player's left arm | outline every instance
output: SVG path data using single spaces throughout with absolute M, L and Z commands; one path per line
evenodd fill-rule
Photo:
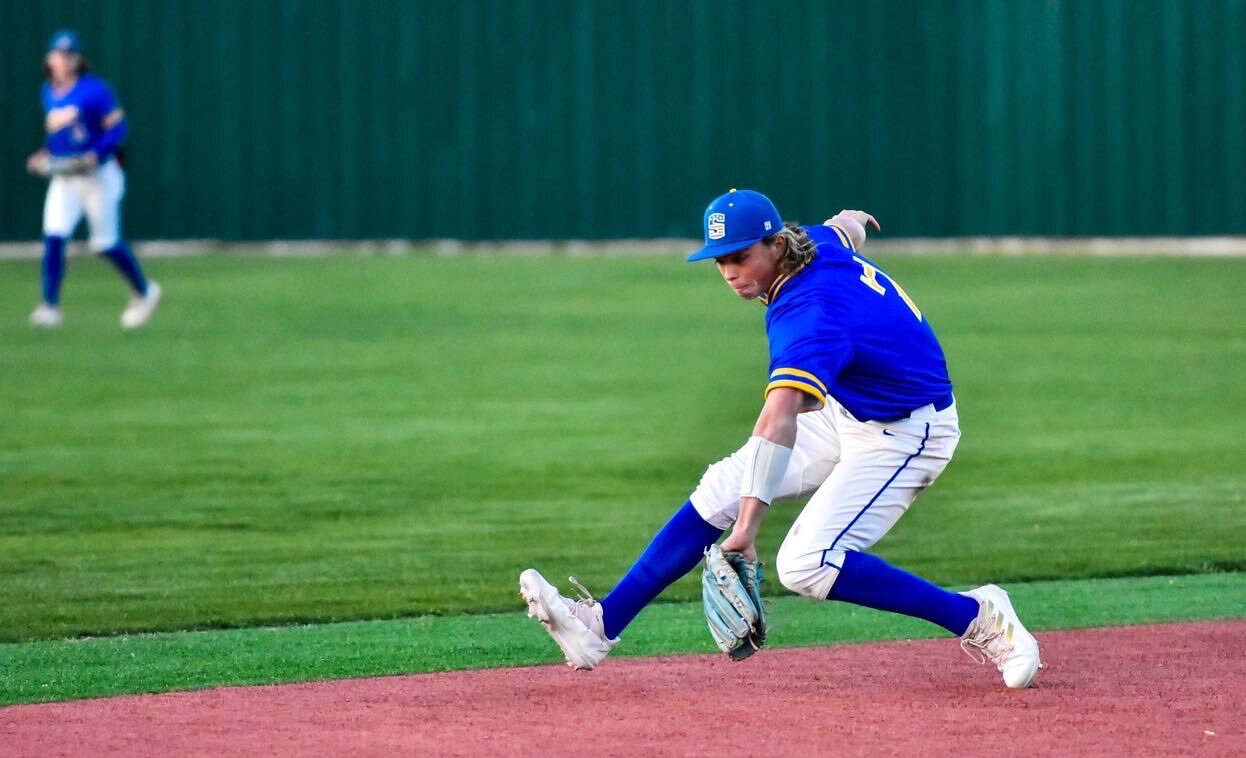
M 869 213 L 862 211 L 845 209 L 824 222 L 824 226 L 836 227 L 849 236 L 852 251 L 859 250 L 866 242 L 868 228 L 872 227 L 876 231 L 880 232 L 881 228 L 877 220 Z
M 798 414 L 807 407 L 807 393 L 791 387 L 775 387 L 767 393 L 764 405 L 753 430 L 753 434 L 743 451 L 745 459 L 745 469 L 741 489 L 740 510 L 732 532 L 722 544 L 723 552 L 740 552 L 753 561 L 757 560 L 755 542 L 768 507 L 784 475 L 796 440 Z
M 87 156 L 93 156 L 96 163 L 103 163 L 120 148 L 128 132 L 128 126 L 124 110 L 111 90 L 105 85 L 101 85 L 100 91 L 91 103 L 91 108 L 99 120 L 101 132 L 88 149 Z

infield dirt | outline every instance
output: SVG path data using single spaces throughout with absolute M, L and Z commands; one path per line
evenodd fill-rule
M 553 756 L 678 755 L 1246 755 L 1242 702 L 1246 701 L 1246 620 L 1043 633 L 1039 635 L 1046 667 L 1032 690 L 1007 691 L 992 666 L 975 666 L 951 639 L 767 651 L 737 665 L 721 657 L 615 658 L 591 674 L 550 666 L 201 691 L 0 708 L 0 744 L 10 756 L 535 755 Z

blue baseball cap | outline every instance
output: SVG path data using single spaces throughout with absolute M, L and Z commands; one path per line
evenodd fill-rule
M 48 52 L 58 51 L 65 53 L 79 53 L 81 50 L 79 39 L 77 33 L 71 30 L 63 29 L 54 33 L 49 43 Z
M 783 229 L 782 219 L 773 203 L 764 195 L 755 191 L 734 189 L 714 199 L 704 211 L 704 246 L 687 257 L 687 261 L 696 261 L 723 256 L 748 247 L 759 241 L 775 234 Z

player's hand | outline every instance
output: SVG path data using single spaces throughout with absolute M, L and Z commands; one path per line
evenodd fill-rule
M 872 227 L 876 232 L 881 232 L 881 228 L 877 220 L 870 214 L 866 212 L 858 210 L 852 210 L 844 209 L 823 224 L 830 225 L 838 219 L 847 218 L 860 224 L 867 229 Z
M 27 172 L 33 175 L 40 176 L 45 175 L 47 171 L 47 167 L 50 160 L 50 153 L 45 149 L 41 149 L 28 156 L 26 163 L 26 168 Z
M 81 155 L 81 158 L 84 172 L 89 172 L 95 169 L 99 164 L 99 156 L 93 151 L 87 151 Z
M 747 534 L 743 534 L 734 529 L 732 533 L 720 544 L 721 550 L 725 553 L 734 552 L 738 552 L 742 554 L 751 561 L 757 562 L 757 553 L 754 539 Z

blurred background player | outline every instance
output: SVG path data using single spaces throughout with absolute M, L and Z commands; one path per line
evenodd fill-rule
M 89 227 L 89 247 L 111 261 L 134 292 L 120 319 L 124 328 L 136 328 L 146 323 L 162 298 L 160 285 L 147 279 L 130 246 L 120 237 L 120 208 L 125 189 L 125 175 L 117 156 L 127 132 L 126 116 L 110 87 L 100 78 L 90 73 L 75 31 L 62 30 L 53 35 L 44 62 L 45 82 L 41 91 L 47 136 L 43 147 L 27 159 L 27 170 L 33 174 L 50 177 L 43 217 L 42 301 L 29 316 L 32 325 L 53 328 L 61 324 L 60 292 L 66 265 L 66 243 L 85 212 Z
M 563 596 L 533 568 L 520 574 L 520 593 L 575 668 L 592 669 L 606 657 L 622 631 L 659 593 L 698 564 L 705 549 L 731 528 L 721 547 L 757 560 L 756 537 L 771 502 L 812 495 L 778 550 L 774 571 L 785 588 L 809 598 L 844 602 L 924 619 L 961 638 L 962 648 L 978 661 L 995 663 L 1009 688 L 1030 687 L 1041 666 L 1037 641 L 1022 625 L 1005 591 L 991 584 L 956 594 L 866 552 L 893 527 L 913 502 L 944 470 L 960 440 L 959 422 L 944 353 L 926 318 L 897 282 L 858 252 L 866 240 L 866 227 L 880 228 L 872 215 L 847 209 L 817 227 L 785 224 L 772 202 L 759 192 L 731 190 L 711 202 L 704 215 L 704 246 L 687 258 L 691 261 L 713 259 L 726 284 L 741 298 L 763 302 L 770 353 L 770 376 L 763 406 L 750 438 L 738 452 L 709 467 L 687 503 L 671 518 L 615 588 L 599 604 L 589 596 L 577 601 Z

